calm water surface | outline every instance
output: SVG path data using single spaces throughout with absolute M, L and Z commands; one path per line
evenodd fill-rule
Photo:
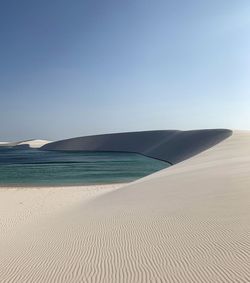
M 102 184 L 126 182 L 132 181 L 167 167 L 170 166 L 168 163 L 146 157 L 138 154 L 130 153 L 98 152 L 67 152 L 45 151 L 34 149 L 16 149 L 0 148 L 0 186 L 42 186 L 65 185 L 79 185 Z

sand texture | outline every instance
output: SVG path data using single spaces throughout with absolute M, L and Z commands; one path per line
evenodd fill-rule
M 250 282 L 250 132 L 233 132 L 233 135 L 218 144 L 203 152 L 171 167 L 160 171 L 130 184 L 90 189 L 82 187 L 68 188 L 22 189 L 0 189 L 1 226 L 0 243 L 0 282 Z

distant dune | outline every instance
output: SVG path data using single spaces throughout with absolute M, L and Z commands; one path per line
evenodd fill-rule
M 138 140 L 137 148 L 150 154 L 160 154 L 162 149 L 163 156 L 178 164 L 126 185 L 95 187 L 48 188 L 38 190 L 33 188 L 11 189 L 0 189 L 0 231 L 0 282 L 178 282 L 250 282 L 250 132 L 244 131 L 211 130 L 210 132 L 198 132 L 181 136 L 177 133 L 167 134 L 159 143 L 148 136 Z M 81 141 L 90 149 L 108 149 L 111 142 L 102 138 L 92 145 L 88 145 L 89 139 L 80 138 L 75 144 L 70 142 L 60 142 L 49 145 L 43 148 L 72 150 L 71 145 L 81 147 Z M 126 149 L 133 149 L 132 137 L 122 142 L 124 135 L 120 135 L 120 142 L 116 141 L 117 151 L 122 146 Z M 167 143 L 172 147 L 164 154 L 163 148 Z M 187 152 L 186 147 L 192 152 Z
M 12 142 L 0 142 L 0 147 L 15 147 L 32 148 L 39 148 L 51 142 L 51 141 L 35 139 L 31 140 L 22 141 Z
M 50 143 L 52 141 L 45 140 L 41 140 L 37 139 L 35 140 L 31 140 L 20 142 L 16 145 L 19 146 L 27 145 L 31 148 L 39 148 L 45 145 Z
M 20 142 L 0 142 L 0 147 L 11 147 L 15 146 Z
M 0 146 L 7 146 L 9 143 L 10 142 L 0 142 Z

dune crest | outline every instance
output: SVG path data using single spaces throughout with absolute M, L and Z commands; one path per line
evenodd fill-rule
M 42 149 L 47 150 L 81 151 L 110 151 L 133 152 L 145 155 L 149 157 L 166 161 L 170 163 L 175 164 L 193 156 L 213 146 L 227 138 L 232 134 L 232 131 L 227 129 L 210 129 L 206 130 L 199 130 L 187 131 L 169 130 L 151 131 L 133 132 L 110 134 L 100 135 L 81 137 L 64 140 L 53 142 L 42 147 Z

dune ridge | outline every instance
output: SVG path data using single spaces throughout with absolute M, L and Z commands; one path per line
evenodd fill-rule
M 46 150 L 82 151 L 111 151 L 132 152 L 142 154 L 146 156 L 165 161 L 175 164 L 193 156 L 215 145 L 228 137 L 232 134 L 232 131 L 227 129 L 209 129 L 205 130 L 197 130 L 187 131 L 169 130 L 151 131 L 133 132 L 109 134 L 90 136 L 74 138 L 53 142 L 42 147 L 41 149 Z
M 44 214 L 25 225 L 20 226 L 17 231 L 14 227 L 1 241 L 0 282 L 250 282 L 250 188 L 250 132 L 234 131 L 231 136 L 214 146 L 189 159 L 134 182 L 106 192 L 84 201 L 76 199 L 48 216 Z M 50 193 L 57 195 L 56 189 L 52 187 Z

